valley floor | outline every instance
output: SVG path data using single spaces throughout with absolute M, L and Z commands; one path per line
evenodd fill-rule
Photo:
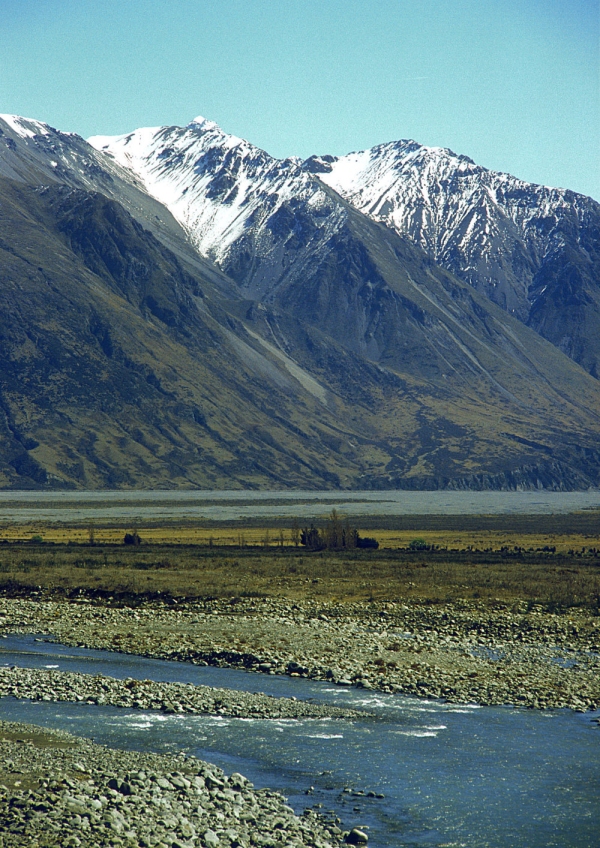
M 0 633 L 32 634 L 70 645 L 207 665 L 227 666 L 269 675 L 283 674 L 391 693 L 400 693 L 458 703 L 505 704 L 534 709 L 567 708 L 586 712 L 600 706 L 600 617 L 597 604 L 598 560 L 596 548 L 587 547 L 551 551 L 549 546 L 495 550 L 362 552 L 347 555 L 296 551 L 153 546 L 127 547 L 5 545 L 1 561 Z M 309 810 L 298 818 L 278 794 L 256 790 L 240 775 L 227 776 L 213 766 L 186 756 L 172 757 L 113 750 L 54 731 L 0 721 L 0 847 L 59 844 L 76 847 L 129 845 L 176 848 L 286 844 L 290 848 L 338 845 L 347 834 Z M 55 670 L 0 668 L 0 695 L 48 701 L 73 701 L 179 713 L 205 713 L 243 717 L 355 717 L 350 711 L 289 699 L 179 684 L 117 679 Z

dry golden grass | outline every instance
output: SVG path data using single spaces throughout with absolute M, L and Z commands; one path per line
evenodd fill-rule
M 427 544 L 458 551 L 470 548 L 481 551 L 499 551 L 503 548 L 536 549 L 555 546 L 557 553 L 566 553 L 571 550 L 596 547 L 600 550 L 600 533 L 508 532 L 504 530 L 462 530 L 447 529 L 425 530 L 405 529 L 397 530 L 374 525 L 360 534 L 376 537 L 382 549 L 395 550 L 407 548 L 415 538 L 423 539 Z M 250 546 L 294 548 L 290 529 L 281 525 L 240 527 L 228 525 L 224 526 L 202 527 L 191 525 L 167 525 L 163 526 L 137 526 L 136 529 L 144 543 L 155 545 L 192 545 L 240 548 Z M 33 523 L 24 525 L 10 524 L 0 528 L 0 542 L 29 542 L 34 536 L 41 536 L 45 543 L 82 545 L 89 543 L 90 531 L 88 527 Z M 133 527 L 98 527 L 93 528 L 95 545 L 116 545 L 122 543 L 125 533 L 133 531 Z
M 185 598 L 259 596 L 350 601 L 419 599 L 434 602 L 473 599 L 488 603 L 525 601 L 557 608 L 581 606 L 600 611 L 600 557 L 578 545 L 570 554 L 526 550 L 529 545 L 500 552 L 434 550 L 421 552 L 395 549 L 307 552 L 303 548 L 249 547 L 209 547 L 205 539 L 203 544 L 145 544 L 138 546 L 98 544 L 0 544 L 0 590 L 10 594 L 37 593 L 74 595 L 80 592 L 96 597 L 117 596 L 131 602 L 158 596 Z

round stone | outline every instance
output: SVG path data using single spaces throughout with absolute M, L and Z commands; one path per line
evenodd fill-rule
M 346 837 L 345 840 L 346 843 L 352 845 L 366 845 L 368 842 L 368 837 L 366 833 L 362 830 L 358 828 L 353 828 Z

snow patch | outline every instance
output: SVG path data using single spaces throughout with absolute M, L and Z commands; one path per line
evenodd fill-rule
M 37 135 L 50 135 L 50 129 L 48 125 L 37 120 L 8 114 L 0 114 L 0 119 L 9 125 L 14 132 L 23 138 L 33 138 Z

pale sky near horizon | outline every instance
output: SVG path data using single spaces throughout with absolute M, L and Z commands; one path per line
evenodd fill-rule
M 184 125 L 200 114 L 217 122 L 226 131 L 245 138 L 277 157 L 330 153 L 338 155 L 395 139 L 412 138 L 423 144 L 449 147 L 490 168 L 509 172 L 525 180 L 570 188 L 600 199 L 600 123 L 599 78 L 600 0 L 286 0 L 0 0 L 0 111 L 41 119 L 60 129 L 84 135 L 124 133 L 140 126 Z

